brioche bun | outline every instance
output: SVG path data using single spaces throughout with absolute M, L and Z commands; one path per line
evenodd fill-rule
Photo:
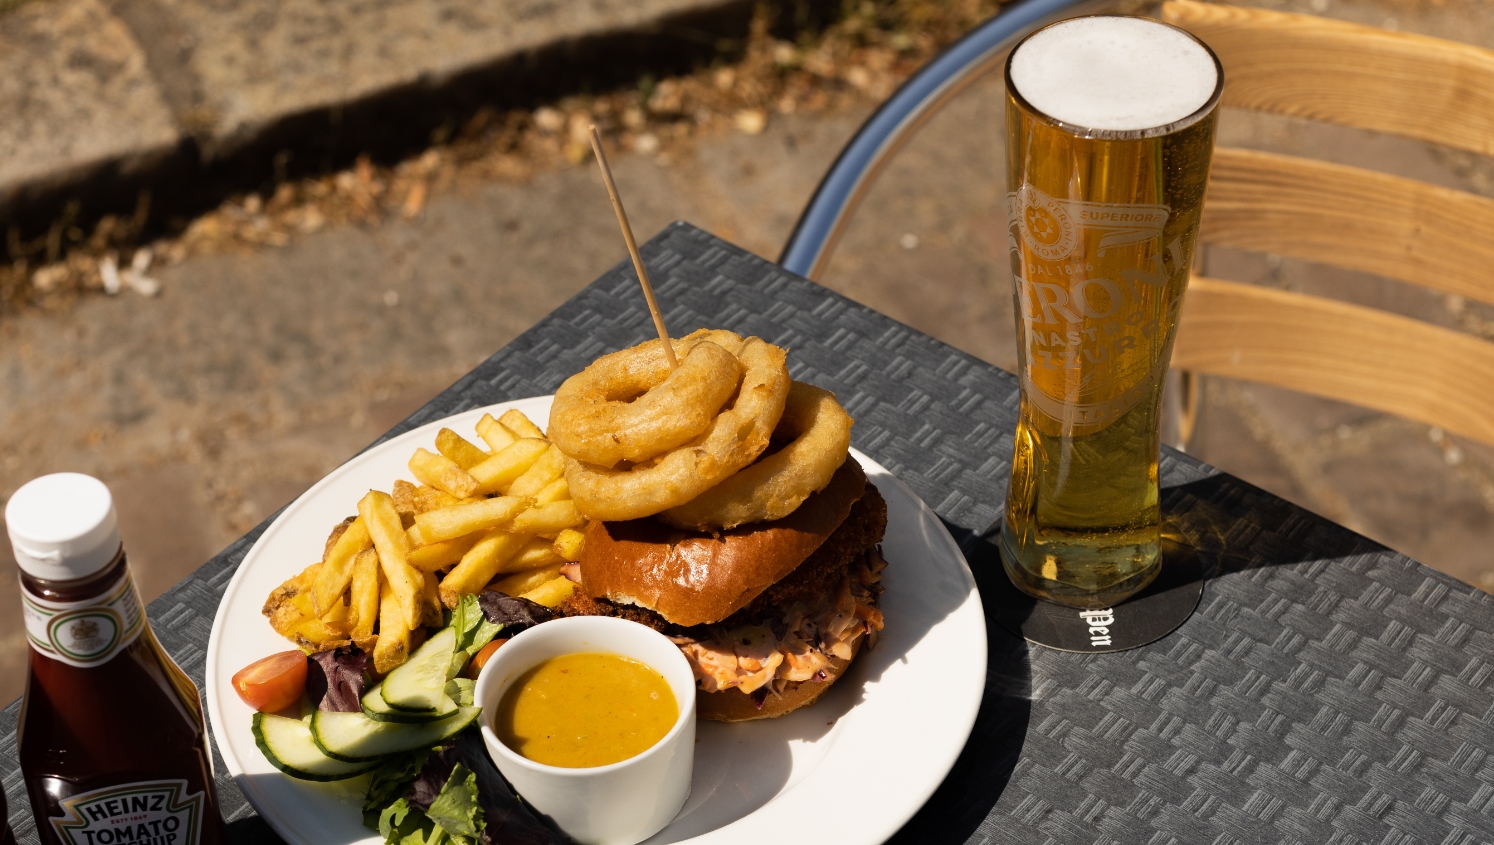
M 718 622 L 730 616 L 798 567 L 835 532 L 867 489 L 867 478 L 857 461 L 847 458 L 823 490 L 809 497 L 791 514 L 779 520 L 744 525 L 712 535 L 673 528 L 653 518 L 619 522 L 592 521 L 587 528 L 581 562 L 582 588 L 591 598 L 640 607 L 657 613 L 671 624 L 688 627 Z

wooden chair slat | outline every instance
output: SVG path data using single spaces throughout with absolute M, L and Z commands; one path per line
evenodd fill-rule
M 1217 52 L 1225 69 L 1224 104 L 1354 126 L 1432 142 L 1494 156 L 1494 52 L 1450 41 L 1312 16 L 1183 0 L 1170 0 L 1163 5 L 1163 19 L 1196 34 Z
M 1176 368 L 1269 384 L 1376 409 L 1441 428 L 1489 444 L 1494 444 L 1494 343 L 1397 315 L 1327 299 L 1220 280 L 1196 278 L 1191 281 L 1184 302 L 1171 366 Z
M 1206 243 L 1290 256 L 1367 272 L 1494 304 L 1494 200 L 1405 178 L 1347 166 L 1257 151 L 1223 147 L 1216 149 L 1199 237 Z

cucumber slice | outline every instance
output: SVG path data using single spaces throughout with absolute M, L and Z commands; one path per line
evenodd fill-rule
M 253 732 L 257 745 L 272 765 L 291 777 L 313 781 L 332 781 L 350 778 L 366 772 L 376 767 L 377 763 L 369 761 L 347 762 L 329 757 L 320 750 L 314 740 L 309 726 L 304 721 L 263 713 L 255 713 L 253 719 Z
M 439 720 L 455 714 L 459 705 L 449 697 L 443 697 L 441 704 L 433 711 L 421 713 L 399 710 L 390 707 L 383 699 L 380 685 L 373 688 L 362 697 L 362 712 L 371 719 L 378 721 L 415 724 Z
M 452 627 L 444 628 L 419 647 L 405 663 L 391 671 L 381 684 L 381 693 L 385 702 L 395 710 L 430 713 L 437 710 L 445 694 L 445 688 L 456 642 L 456 632 Z
M 481 711 L 478 707 L 458 708 L 457 713 L 442 720 L 417 724 L 404 724 L 370 719 L 361 712 L 341 713 L 318 711 L 312 717 L 310 732 L 317 748 L 333 759 L 354 763 L 377 760 L 392 754 L 435 745 L 458 733 L 472 723 Z

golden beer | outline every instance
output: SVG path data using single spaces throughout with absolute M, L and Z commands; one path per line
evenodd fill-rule
M 1007 130 L 1009 226 L 1022 399 L 1000 552 L 1008 575 L 1018 588 L 1038 598 L 1085 608 L 1108 608 L 1143 589 L 1160 572 L 1159 425 L 1163 384 L 1197 235 L 1213 145 L 1222 74 L 1213 53 L 1191 36 L 1166 24 L 1137 18 L 1093 17 L 1061 22 L 1035 33 L 1015 49 L 1007 64 Z

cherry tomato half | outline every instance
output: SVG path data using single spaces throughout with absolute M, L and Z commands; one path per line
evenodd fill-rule
M 283 710 L 296 702 L 304 691 L 307 672 L 307 656 L 299 650 L 292 650 L 271 655 L 256 661 L 237 672 L 231 679 L 234 688 L 242 700 L 257 711 L 271 713 Z
M 502 645 L 508 642 L 508 638 L 494 639 L 486 645 L 471 659 L 465 672 L 466 677 L 476 680 L 486 663 Z

